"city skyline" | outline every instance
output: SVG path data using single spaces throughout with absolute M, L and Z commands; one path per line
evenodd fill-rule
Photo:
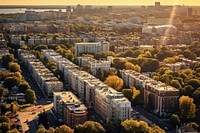
M 105 0 L 99 1 L 95 0 L 81 0 L 83 1 L 77 0 L 56 0 L 58 1 L 50 0 L 42 0 L 44 1 L 36 0 L 29 1 L 25 0 L 20 0 L 16 1 L 12 0 L 7 0 L 9 1 L 1 1 L 0 5 L 75 5 L 79 4 L 86 5 L 152 5 L 157 1 L 153 0 L 142 0 L 138 1 L 130 0 L 119 1 L 117 2 L 114 0 Z M 200 5 L 200 1 L 194 0 L 189 0 L 191 1 L 185 0 L 168 0 L 164 1 L 160 1 L 162 5 L 184 5 Z

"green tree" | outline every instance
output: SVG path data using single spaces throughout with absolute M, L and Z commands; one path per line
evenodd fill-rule
M 115 53 L 111 51 L 106 51 L 108 52 L 99 52 L 94 55 L 94 58 L 98 60 L 102 58 L 107 58 L 107 56 L 111 56 L 115 57 Z
M 200 80 L 198 79 L 191 79 L 188 81 L 188 85 L 190 85 L 196 90 L 199 86 L 200 88 Z
M 47 131 L 44 126 L 41 126 L 37 131 L 37 133 L 46 133 Z
M 154 124 L 152 126 L 151 133 L 165 133 L 165 131 L 158 126 Z
M 82 67 L 83 69 L 83 70 L 90 73 L 91 71 L 91 65 L 90 64 L 86 64 Z
M 121 123 L 122 128 L 121 133 L 148 133 L 152 130 L 151 129 L 146 122 L 142 121 L 130 120 L 125 120 L 125 121 Z
M 6 133 L 20 133 L 16 128 L 14 129 L 10 130 Z
M 163 50 L 165 49 L 162 50 L 157 53 L 157 59 L 160 61 L 162 61 L 166 58 L 175 56 L 175 53 L 167 49 Z
M 20 72 L 21 74 L 21 71 L 20 66 L 16 63 L 10 62 L 8 65 L 9 70 L 12 72 Z
M 97 69 L 96 74 L 97 78 L 101 80 L 102 81 L 106 80 L 105 79 L 105 75 L 104 77 L 105 73 L 104 70 L 102 68 L 98 68 L 100 69 Z
M 0 87 L 0 99 L 4 97 L 5 93 L 5 89 L 6 88 Z
M 178 80 L 171 80 L 171 81 L 170 85 L 178 89 L 182 88 L 182 87 L 179 82 Z
M 123 85 L 123 80 L 117 76 L 113 75 L 115 76 L 108 76 L 104 82 L 104 83 L 118 91 L 121 90 L 121 89 Z
M 174 114 L 173 114 L 170 119 L 170 121 L 171 125 L 172 125 L 176 126 L 180 124 L 180 120 L 178 115 Z
M 109 75 L 117 75 L 117 72 L 115 68 L 110 68 L 108 74 Z
M 75 127 L 75 130 L 74 128 L 75 133 L 105 133 L 105 129 L 102 127 L 100 123 L 91 121 L 87 121 L 83 124 L 81 124 Z
M 10 77 L 7 77 L 4 82 L 3 84 L 6 88 L 10 89 L 14 86 L 18 86 L 20 83 L 20 79 L 14 76 Z
M 25 95 L 26 103 L 35 104 L 36 102 L 36 96 L 34 91 L 30 89 L 27 89 L 25 93 Z
M 189 98 L 188 96 L 182 96 L 181 98 L 180 96 L 179 102 L 180 116 L 185 119 L 186 119 L 190 118 L 188 119 L 193 118 L 195 117 L 196 107 L 196 105 L 192 102 L 194 101 L 193 98 Z
M 12 112 L 15 113 L 17 113 L 18 109 L 19 111 L 19 106 L 17 102 L 16 103 L 15 101 L 11 103 L 11 107 L 10 107 Z
M 10 130 L 10 124 L 6 122 L 2 122 L 4 123 L 0 123 L 0 128 L 2 132 L 3 133 L 5 133 Z
M 47 133 L 54 133 L 55 131 L 56 130 L 52 127 L 50 127 L 47 131 Z
M 23 81 L 19 84 L 19 92 L 24 93 L 26 92 L 26 90 L 31 88 L 29 84 L 27 83 L 29 82 Z
M 6 116 L 0 116 L 0 123 L 6 122 L 7 123 L 11 122 L 10 121 L 10 119 Z
M 196 54 L 195 54 L 188 49 L 185 50 L 181 53 L 185 56 L 183 57 L 193 60 L 197 59 L 196 58 Z
M 46 45 L 40 44 L 42 45 L 38 45 L 34 47 L 34 50 L 42 51 L 40 50 L 44 49 L 48 49 L 47 45 Z
M 131 89 L 123 89 L 122 92 L 126 98 L 130 101 L 132 101 L 133 94 L 133 90 Z
M 128 70 L 134 70 L 135 68 L 134 64 L 130 63 L 131 62 L 127 62 L 123 65 L 125 65 L 125 69 Z
M 13 54 L 9 54 L 7 55 L 3 55 L 2 58 L 2 64 L 4 67 L 8 68 L 8 65 L 9 63 L 14 61 L 14 55 Z
M 193 94 L 194 102 L 197 106 L 200 106 L 200 87 L 196 90 L 195 90 Z
M 187 96 L 192 97 L 193 94 L 195 90 L 194 89 L 191 85 L 188 85 L 184 87 L 185 93 L 186 91 Z
M 63 126 L 60 126 L 56 128 L 54 133 L 74 133 L 74 131 L 69 127 L 65 125 L 61 125 Z

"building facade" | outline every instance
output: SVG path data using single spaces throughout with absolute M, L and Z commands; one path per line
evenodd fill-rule
M 153 110 L 154 113 L 161 115 L 165 115 L 169 113 L 173 113 L 177 111 L 179 95 L 179 90 L 171 86 L 165 84 L 159 81 L 156 81 L 150 78 L 132 70 L 121 70 L 120 72 L 125 84 L 130 87 L 136 86 L 137 87 L 142 88 L 144 91 L 144 98 L 143 96 L 144 103 L 144 107 Z
M 109 46 L 110 46 L 109 42 L 103 41 L 99 42 L 93 42 L 79 43 L 75 43 L 74 48 L 75 46 L 75 51 L 74 55 L 77 56 L 81 55 L 79 54 L 90 53 L 95 53 L 93 54 L 100 52 L 104 52 L 109 51 Z
M 90 57 L 78 57 L 78 63 L 80 67 L 81 65 L 81 67 L 87 64 L 91 65 L 90 66 L 90 70 L 92 74 L 96 76 L 97 75 L 97 71 L 100 69 L 104 70 L 104 71 L 108 72 L 111 66 L 111 62 L 106 60 L 97 60 Z
M 64 123 L 72 127 L 74 127 L 80 124 L 83 124 L 86 120 L 87 122 L 87 107 L 82 103 L 81 102 L 72 92 L 68 91 L 66 92 L 54 92 L 53 95 L 54 100 L 53 102 L 53 106 L 54 110 L 59 118 L 61 118 Z
M 81 101 L 84 101 L 88 107 L 94 109 L 97 114 L 103 118 L 103 120 L 111 119 L 123 121 L 131 118 L 131 103 L 128 99 L 124 97 L 122 93 L 117 91 L 110 87 L 109 87 L 101 81 L 85 71 L 80 70 L 79 67 L 74 64 L 65 58 L 57 56 L 55 51 L 51 50 L 43 50 L 42 52 L 45 57 L 51 56 L 58 65 L 60 70 L 64 73 L 65 82 L 71 90 L 81 98 Z
M 45 93 L 48 96 L 53 96 L 53 92 L 57 92 L 63 90 L 63 83 L 59 81 L 57 77 L 55 77 L 53 73 L 43 65 L 43 63 L 37 59 L 36 58 L 30 51 L 24 50 L 19 49 L 18 52 L 18 58 L 21 62 L 22 63 L 26 66 L 28 70 L 36 82 L 41 88 Z

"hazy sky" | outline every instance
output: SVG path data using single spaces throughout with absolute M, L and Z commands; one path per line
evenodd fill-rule
M 75 5 L 79 4 L 86 5 L 88 4 L 93 5 L 153 5 L 155 1 L 156 0 L 0 0 L 0 5 Z M 196 5 L 200 5 L 200 0 L 160 0 L 161 4 L 169 4 L 167 5 L 175 4 Z

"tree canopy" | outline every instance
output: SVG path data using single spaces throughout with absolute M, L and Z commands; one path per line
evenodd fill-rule
M 73 129 L 72 129 L 69 127 L 65 125 L 61 125 L 63 126 L 60 126 L 56 128 L 54 133 L 74 133 Z
M 9 63 L 14 61 L 14 55 L 12 54 L 6 54 L 8 55 L 3 55 L 2 58 L 2 65 L 7 68 Z
M 113 88 L 117 90 L 118 91 L 120 91 L 123 85 L 123 80 L 117 76 L 113 75 L 112 76 L 108 76 L 104 82 L 104 83 Z
M 181 117 L 185 119 L 192 118 L 196 117 L 195 116 L 196 109 L 196 105 L 192 102 L 194 101 L 193 98 L 191 98 L 187 96 L 182 96 L 181 98 L 180 96 L 179 102 L 179 106 L 180 112 L 179 112 Z
M 35 104 L 36 102 L 36 96 L 34 91 L 30 89 L 27 89 L 25 93 L 25 95 L 26 103 Z
M 91 121 L 87 121 L 83 124 L 81 124 L 75 127 L 75 130 L 74 128 L 75 133 L 105 133 L 105 129 L 102 127 L 100 123 Z

